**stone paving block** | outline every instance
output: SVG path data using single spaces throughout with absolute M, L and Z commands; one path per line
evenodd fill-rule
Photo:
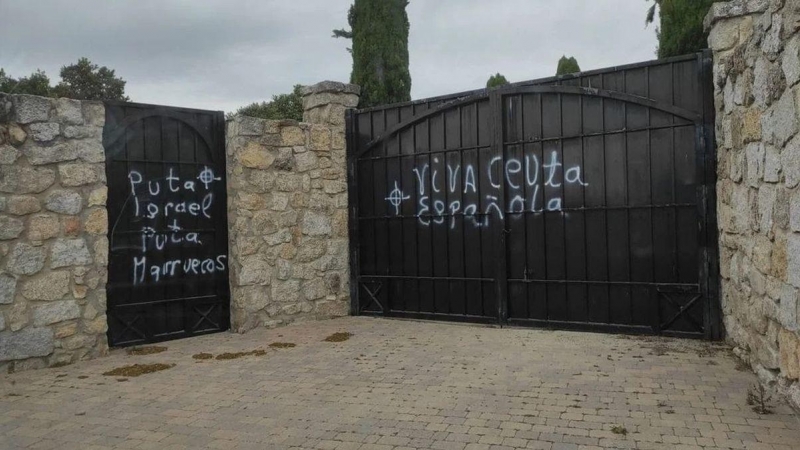
M 134 357 L 115 349 L 109 357 L 62 367 L 0 376 L 0 442 L 15 448 L 38 445 L 42 448 L 168 448 L 351 449 L 580 448 L 782 448 L 800 441 L 798 418 L 784 405 L 776 403 L 774 415 L 760 417 L 746 406 L 744 393 L 755 376 L 735 370 L 735 362 L 723 353 L 700 357 L 708 343 L 659 338 L 658 346 L 676 350 L 673 357 L 650 355 L 653 340 L 608 335 L 512 329 L 361 318 L 346 318 L 250 332 L 244 335 L 218 334 L 171 342 L 164 353 Z M 143 361 L 177 364 L 174 369 L 121 381 L 101 374 L 112 368 Z M 270 342 L 292 342 L 298 345 L 292 349 L 270 350 L 264 357 L 248 356 L 237 360 L 196 362 L 191 356 L 202 351 L 215 354 L 266 348 Z M 321 340 L 337 330 L 353 332 L 351 339 L 333 346 Z M 614 362 L 607 361 L 608 348 L 617 348 Z M 613 426 L 626 427 L 628 435 L 612 433 Z

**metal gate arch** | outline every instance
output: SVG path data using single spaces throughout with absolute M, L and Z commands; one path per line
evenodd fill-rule
M 227 330 L 229 326 L 230 299 L 227 262 L 227 215 L 224 117 L 223 112 L 109 101 L 106 105 L 106 121 L 103 133 L 108 185 L 109 237 L 109 270 L 107 286 L 108 341 L 111 346 L 125 346 L 173 339 Z
M 715 338 L 721 337 L 718 298 L 715 198 L 715 166 L 710 53 L 704 53 L 516 84 L 508 87 L 349 112 L 348 121 L 352 314 L 358 314 Z

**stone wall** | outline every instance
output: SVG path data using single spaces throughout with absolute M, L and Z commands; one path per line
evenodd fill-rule
M 104 151 L 101 138 L 106 114 L 102 103 L 19 95 L 0 94 L 0 372 L 65 364 L 107 352 L 105 301 L 105 290 L 108 247 Z
M 737 353 L 752 365 L 763 381 L 774 386 L 800 407 L 800 340 L 798 292 L 800 285 L 800 113 L 800 2 L 779 0 L 737 0 L 713 5 L 705 24 L 710 30 L 709 45 L 714 51 L 714 74 L 718 157 L 718 205 L 722 304 L 727 336 L 736 346 Z
M 346 315 L 349 309 L 348 224 L 344 115 L 346 108 L 357 106 L 359 90 L 356 86 L 324 81 L 304 91 L 305 122 L 263 120 L 239 115 L 228 122 L 226 134 L 229 212 L 229 254 L 231 277 L 231 320 L 233 330 L 241 332 L 260 326 L 269 327 L 300 320 Z

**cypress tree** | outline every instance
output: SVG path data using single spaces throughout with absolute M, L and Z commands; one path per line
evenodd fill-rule
M 408 39 L 409 23 L 406 9 L 408 0 L 354 0 L 348 14 L 349 30 L 334 30 L 334 37 L 352 39 L 352 48 L 348 49 L 352 55 L 353 61 L 351 83 L 361 86 L 360 108 L 410 100 L 411 79 L 409 69 Z
M 703 25 L 703 20 L 715 0 L 655 0 L 648 12 L 645 22 L 650 23 L 654 21 L 656 6 L 659 10 L 659 26 L 656 31 L 658 39 L 658 48 L 657 53 L 659 58 L 663 58 L 691 53 L 706 48 L 708 35 L 705 31 Z
M 581 70 L 577 61 L 574 57 L 569 57 L 568 59 L 565 55 L 560 58 L 558 62 L 556 75 L 561 75 L 574 73 L 582 71 Z
M 489 77 L 486 84 L 486 88 L 492 88 L 504 86 L 509 84 L 508 80 L 500 73 L 496 73 L 496 74 Z

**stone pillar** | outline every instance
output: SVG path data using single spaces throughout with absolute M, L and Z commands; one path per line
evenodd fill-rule
M 800 2 L 780 0 L 734 0 L 714 4 L 704 21 L 709 34 L 708 44 L 714 52 L 714 91 L 716 113 L 717 161 L 717 205 L 720 246 L 721 297 L 726 333 L 737 354 L 750 364 L 765 384 L 774 386 L 796 404 L 800 406 L 800 272 L 800 113 Z
M 231 274 L 231 314 L 233 331 L 243 332 L 258 327 L 272 327 L 297 321 L 346 315 L 349 310 L 349 264 L 345 132 L 344 121 L 346 108 L 358 104 L 358 86 L 327 81 L 304 89 L 305 123 L 288 120 L 266 120 L 238 115 L 228 122 L 226 141 L 228 184 L 229 254 Z
M 304 113 L 303 120 L 308 123 L 331 125 L 335 127 L 343 127 L 346 109 L 356 107 L 359 101 L 360 87 L 356 85 L 330 81 L 324 81 L 314 85 L 305 87 L 302 92 Z
M 105 113 L 104 104 L 97 102 L 46 98 L 37 96 L 0 94 L 0 373 L 65 364 L 106 354 L 106 290 L 108 254 L 105 155 L 102 141 Z

